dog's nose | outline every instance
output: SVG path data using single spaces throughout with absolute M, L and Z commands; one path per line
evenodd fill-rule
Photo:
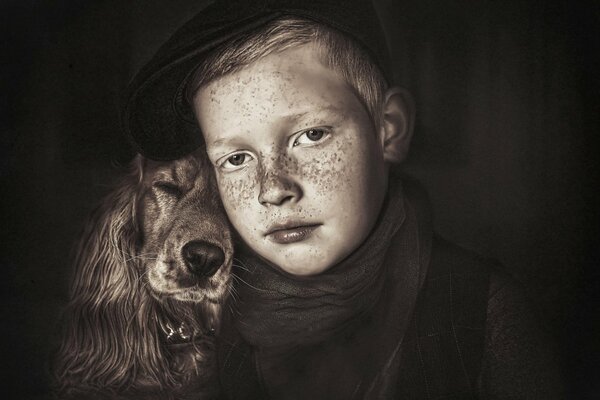
M 192 241 L 183 246 L 182 253 L 183 258 L 190 272 L 198 276 L 210 277 L 215 274 L 224 261 L 225 257 L 221 248 L 209 243 L 201 241 Z

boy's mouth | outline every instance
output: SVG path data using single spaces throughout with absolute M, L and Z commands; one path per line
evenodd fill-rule
M 282 244 L 288 244 L 304 240 L 311 235 L 313 231 L 322 224 L 308 224 L 300 225 L 299 223 L 289 222 L 291 223 L 277 224 L 271 226 L 265 236 L 275 243 Z

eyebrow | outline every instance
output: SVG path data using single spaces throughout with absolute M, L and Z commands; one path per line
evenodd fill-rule
M 326 111 L 335 113 L 342 114 L 341 108 L 331 105 L 327 105 L 316 110 L 311 110 L 290 114 L 280 116 L 280 118 L 290 121 L 296 121 L 304 117 L 309 114 L 318 114 Z M 225 145 L 229 145 L 232 140 L 225 138 L 219 138 L 213 142 L 211 147 L 219 147 Z
M 225 139 L 218 139 L 213 142 L 212 146 L 220 146 L 227 143 L 229 141 Z
M 318 108 L 317 110 L 312 110 L 291 114 L 284 115 L 281 117 L 290 120 L 297 120 L 307 115 L 308 114 L 318 114 L 326 111 L 338 113 L 341 113 L 341 109 L 338 107 L 332 105 L 328 105 L 328 106 Z

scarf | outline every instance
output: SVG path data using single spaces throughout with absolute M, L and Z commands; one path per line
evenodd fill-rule
M 360 320 L 361 316 L 369 312 L 378 301 L 386 278 L 386 269 L 383 262 L 393 237 L 405 221 L 404 199 L 400 180 L 391 180 L 379 218 L 367 239 L 353 253 L 340 263 L 319 275 L 304 277 L 297 277 L 281 271 L 248 249 L 242 249 L 237 255 L 242 266 L 235 270 L 235 290 L 238 300 L 234 305 L 235 324 L 243 339 L 252 346 L 269 349 L 283 348 L 288 349 L 322 342 Z
M 365 242 L 345 260 L 322 274 L 306 278 L 290 276 L 249 251 L 238 249 L 237 254 L 241 267 L 235 267 L 233 294 L 228 301 L 218 344 L 222 387 L 228 398 L 243 399 L 266 398 L 297 399 L 381 399 L 394 398 L 405 334 L 429 265 L 432 234 L 428 200 L 426 194 L 413 183 L 392 172 L 387 195 L 378 220 Z

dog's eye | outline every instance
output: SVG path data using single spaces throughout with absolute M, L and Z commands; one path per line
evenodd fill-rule
M 152 187 L 160 192 L 176 198 L 177 198 L 181 197 L 182 193 L 181 189 L 176 185 L 174 183 L 162 181 L 158 181 L 160 182 L 154 182 Z

